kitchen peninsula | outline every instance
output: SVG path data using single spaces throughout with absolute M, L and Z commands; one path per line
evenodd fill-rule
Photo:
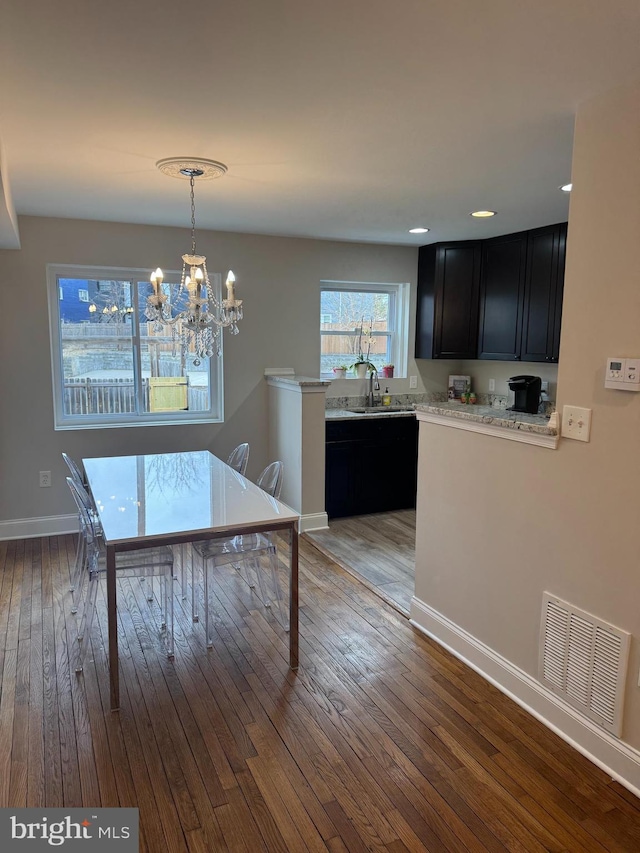
M 437 424 L 536 445 L 553 449 L 557 449 L 559 434 L 556 415 L 532 414 L 511 411 L 486 405 L 471 405 L 453 401 L 449 402 L 416 404 L 416 416 L 419 421 Z

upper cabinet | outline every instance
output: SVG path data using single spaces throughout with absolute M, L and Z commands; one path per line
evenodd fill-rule
M 521 353 L 523 361 L 546 361 L 554 363 L 558 361 L 562 308 L 567 224 L 563 223 L 529 232 L 528 239 Z
M 527 232 L 483 240 L 480 300 L 478 357 L 482 359 L 517 360 L 520 356 L 525 277 L 525 267 L 527 255 Z
M 477 349 L 477 325 L 481 259 L 481 245 L 479 241 L 445 243 L 421 248 L 419 254 L 418 283 L 418 298 L 415 354 L 417 358 L 439 358 L 452 359 L 475 358 Z
M 416 358 L 471 358 L 554 362 L 558 360 L 567 225 L 561 224 L 480 241 L 437 244 L 421 248 L 419 254 L 416 341 Z

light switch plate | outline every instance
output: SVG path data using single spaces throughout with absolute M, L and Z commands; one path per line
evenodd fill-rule
M 416 389 L 417 387 L 417 376 L 410 376 L 410 380 L 409 385 L 410 389 Z
M 591 409 L 568 405 L 563 406 L 562 429 L 561 433 L 563 437 L 581 441 L 588 442 L 590 438 L 591 415 L 592 411 Z

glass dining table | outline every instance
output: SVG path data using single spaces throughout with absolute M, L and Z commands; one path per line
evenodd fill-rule
M 119 552 L 163 545 L 174 545 L 207 539 L 228 538 L 241 534 L 274 531 L 288 532 L 290 545 L 289 612 L 289 664 L 294 670 L 298 665 L 298 513 L 269 495 L 207 450 L 174 453 L 92 458 L 83 459 L 85 474 L 99 514 L 106 550 L 106 563 L 110 700 L 112 710 L 119 709 L 119 680 L 116 577 L 116 557 Z

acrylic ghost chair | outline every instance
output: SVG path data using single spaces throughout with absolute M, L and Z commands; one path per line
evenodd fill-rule
M 87 650 L 90 643 L 91 630 L 95 610 L 99 579 L 106 572 L 105 548 L 101 533 L 95 525 L 91 509 L 91 500 L 87 491 L 71 477 L 66 477 L 67 482 L 82 520 L 81 529 L 86 556 L 84 563 L 85 568 L 78 592 L 86 587 L 82 596 L 82 609 L 78 618 L 77 643 L 75 668 L 76 672 L 82 671 Z M 163 616 L 161 626 L 163 630 L 167 654 L 171 659 L 174 655 L 173 624 L 173 553 L 170 547 L 164 546 L 118 553 L 116 560 L 116 572 L 121 577 L 143 578 L 152 583 L 154 577 L 160 577 L 162 581 L 161 602 Z
M 227 460 L 227 464 L 239 473 L 244 476 L 246 471 L 249 455 L 249 443 L 243 443 L 239 445 L 232 451 Z
M 254 585 L 249 577 L 249 565 L 253 568 L 257 576 L 261 597 L 264 605 L 270 608 L 272 599 L 267 590 L 260 560 L 263 555 L 268 559 L 272 585 L 282 625 L 288 631 L 288 622 L 283 604 L 283 596 L 278 574 L 278 564 L 277 549 L 274 534 L 268 533 L 243 534 L 224 540 L 206 540 L 193 543 L 193 553 L 199 560 L 204 578 L 205 631 L 207 644 L 210 648 L 213 644 L 212 617 L 213 610 L 212 593 L 214 580 L 212 576 L 216 568 L 224 564 L 243 562 L 247 575 L 246 579 L 252 589 Z M 256 484 L 270 496 L 278 500 L 282 484 L 282 461 L 277 461 L 267 466 L 258 479 Z M 194 578 L 198 575 L 194 570 Z
M 237 472 L 243 476 L 245 476 L 249 456 L 250 444 L 245 442 L 237 446 L 230 454 L 226 463 Z M 189 557 L 189 543 L 184 543 L 176 549 L 179 556 L 180 564 L 181 589 L 183 601 L 187 596 L 187 567 L 189 560 L 194 558 Z M 194 603 L 192 609 L 192 617 L 194 621 L 198 621 L 197 607 L 194 598 Z
M 82 578 L 82 574 L 86 564 L 86 536 L 83 529 L 84 524 L 82 514 L 78 512 L 79 533 L 76 548 L 75 560 L 70 581 L 70 589 L 73 599 L 72 613 L 77 612 L 77 590 Z M 62 457 L 70 472 L 71 477 L 80 489 L 86 491 L 86 483 L 82 471 L 75 461 L 66 453 L 62 451 Z M 100 524 L 95 506 L 89 492 L 87 492 L 90 502 L 90 513 L 96 531 L 101 534 Z
M 72 613 L 77 613 L 77 589 L 83 578 L 83 571 L 86 567 L 86 537 L 83 533 L 83 519 L 79 513 L 79 534 L 77 543 L 75 560 L 71 578 L 70 589 L 73 601 Z M 102 536 L 102 531 L 98 512 L 91 494 L 87 486 L 85 477 L 76 462 L 67 454 L 63 451 L 62 456 L 69 469 L 72 478 L 82 492 L 86 494 L 90 503 L 90 513 L 95 532 Z M 152 584 L 148 582 L 147 597 L 149 601 L 153 601 L 153 593 Z

